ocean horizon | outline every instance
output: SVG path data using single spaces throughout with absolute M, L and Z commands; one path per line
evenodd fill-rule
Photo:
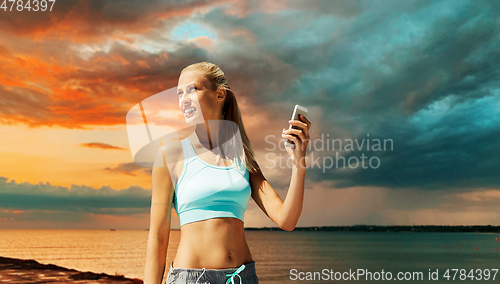
M 289 282 L 324 283 L 327 273 L 330 278 L 345 272 L 359 271 L 377 277 L 390 271 L 393 280 L 400 273 L 413 273 L 412 277 L 421 275 L 427 281 L 432 273 L 436 271 L 439 277 L 434 283 L 444 283 L 450 281 L 445 278 L 446 269 L 454 277 L 452 269 L 457 269 L 456 282 L 464 270 L 477 281 L 479 272 L 485 278 L 486 270 L 490 273 L 489 281 L 493 280 L 494 269 L 500 268 L 499 243 L 496 239 L 500 234 L 494 233 L 424 233 L 364 232 L 280 231 L 250 230 L 245 232 L 247 241 L 256 264 L 257 274 L 261 283 L 284 283 Z M 113 275 L 118 274 L 126 277 L 144 279 L 144 264 L 148 234 L 148 230 L 43 230 L 39 229 L 27 230 L 7 230 L 0 230 L 0 256 L 24 259 L 33 259 L 44 264 L 52 264 L 82 271 L 89 271 Z M 180 236 L 180 230 L 171 230 L 167 255 L 167 264 L 175 258 Z M 383 280 L 366 280 L 366 276 L 359 276 L 360 283 L 383 282 Z M 320 274 L 323 279 L 305 280 L 306 277 L 318 277 Z M 353 281 L 340 279 L 335 282 Z

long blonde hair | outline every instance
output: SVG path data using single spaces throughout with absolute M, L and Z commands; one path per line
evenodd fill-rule
M 226 79 L 223 71 L 215 64 L 208 62 L 200 62 L 187 66 L 181 71 L 181 75 L 186 72 L 193 70 L 199 71 L 214 85 L 214 90 L 218 90 L 221 88 L 226 90 L 226 97 L 224 101 L 222 112 L 224 121 L 225 120 L 231 121 L 237 124 L 238 129 L 230 129 L 229 132 L 234 133 L 239 130 L 243 144 L 244 154 L 241 153 L 234 155 L 234 164 L 238 166 L 244 165 L 248 170 L 250 172 L 254 173 L 258 170 L 258 165 L 253 151 L 242 121 L 241 115 L 236 98 L 229 86 L 227 79 Z M 225 151 L 227 154 L 235 151 Z M 224 125 L 230 127 L 229 123 Z M 224 156 L 224 151 L 221 152 Z M 217 159 L 220 157 L 218 154 Z

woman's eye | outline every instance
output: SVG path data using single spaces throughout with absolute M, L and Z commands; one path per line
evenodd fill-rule
M 190 93 L 194 90 L 198 88 L 195 87 L 190 87 L 188 91 L 188 93 Z M 178 92 L 178 96 L 181 96 L 183 93 L 184 92 Z

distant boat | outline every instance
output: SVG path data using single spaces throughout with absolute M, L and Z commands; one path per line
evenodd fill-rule
M 115 231 L 117 229 L 110 229 L 110 231 Z

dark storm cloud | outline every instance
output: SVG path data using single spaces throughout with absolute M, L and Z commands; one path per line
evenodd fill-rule
M 426 28 L 425 35 L 404 50 L 397 50 L 382 57 L 380 64 L 388 66 L 393 71 L 386 75 L 372 65 L 358 70 L 365 80 L 360 83 L 366 87 L 344 99 L 334 95 L 330 98 L 331 112 L 325 112 L 327 119 L 346 128 L 360 128 L 351 138 L 363 139 L 369 133 L 394 140 L 394 152 L 365 153 L 369 156 L 380 155 L 381 167 L 375 170 L 346 171 L 334 171 L 327 174 L 314 170 L 312 175 L 315 180 L 332 179 L 340 182 L 339 187 L 359 185 L 382 186 L 393 188 L 406 187 L 434 190 L 454 188 L 462 190 L 500 185 L 500 160 L 496 156 L 500 149 L 500 115 L 499 72 L 500 54 L 497 48 L 500 40 L 495 35 L 500 34 L 500 25 L 497 14 L 490 3 L 478 1 L 454 9 L 451 15 L 437 19 L 423 18 L 434 23 Z M 328 92 L 333 94 L 341 91 L 332 86 Z M 342 119 L 350 116 L 356 118 L 346 123 Z M 360 152 L 351 154 L 359 157 Z M 340 110 L 336 105 L 345 107 Z M 344 69 L 347 74 L 350 69 Z
M 281 92 L 271 86 L 280 75 L 265 68 L 254 100 L 266 105 L 286 102 L 316 107 L 322 110 L 321 131 L 336 137 L 330 130 L 337 126 L 349 133 L 351 139 L 364 139 L 367 133 L 380 139 L 393 139 L 395 151 L 364 153 L 371 157 L 375 155 L 381 159 L 381 167 L 375 170 L 329 171 L 311 169 L 309 176 L 316 181 L 334 179 L 339 187 L 358 186 L 383 186 L 391 188 L 407 187 L 433 190 L 455 188 L 463 190 L 500 185 L 500 160 L 496 156 L 500 148 L 500 123 L 499 66 L 500 60 L 499 41 L 500 28 L 498 3 L 491 1 L 410 1 L 401 6 L 395 1 L 374 2 L 360 1 L 360 13 L 346 21 L 322 9 L 321 15 L 315 11 L 286 11 L 272 15 L 250 14 L 245 18 L 219 17 L 216 10 L 203 16 L 205 21 L 218 26 L 245 27 L 257 35 L 258 52 L 267 52 L 288 65 L 297 75 L 280 82 L 288 88 Z M 247 55 L 237 59 L 245 61 L 246 70 L 258 70 L 260 61 L 245 60 L 254 54 L 245 46 L 241 46 Z M 346 153 L 346 158 L 359 155 L 363 152 Z

